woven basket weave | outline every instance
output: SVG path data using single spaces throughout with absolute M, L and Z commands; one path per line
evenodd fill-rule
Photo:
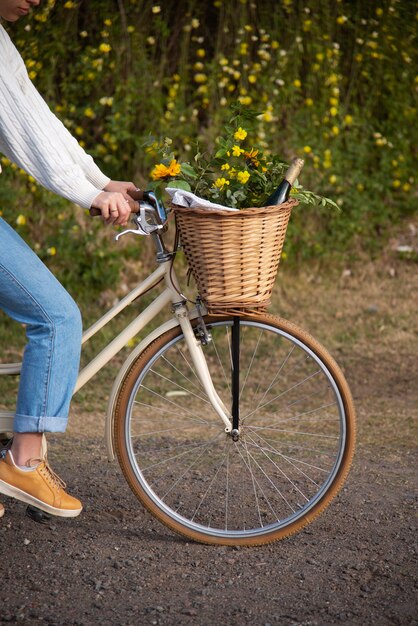
M 173 206 L 181 241 L 187 260 L 201 296 L 209 312 L 213 314 L 235 313 L 262 313 L 270 303 L 271 295 L 277 272 L 291 210 L 298 202 L 292 199 L 282 205 L 258 208 L 249 208 L 235 212 Z

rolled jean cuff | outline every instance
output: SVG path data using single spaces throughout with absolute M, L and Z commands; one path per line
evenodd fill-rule
M 20 433 L 29 432 L 49 432 L 60 433 L 65 432 L 68 421 L 68 417 L 47 417 L 49 416 L 39 417 L 31 416 L 20 414 L 15 414 L 14 418 L 13 427 L 14 432 Z

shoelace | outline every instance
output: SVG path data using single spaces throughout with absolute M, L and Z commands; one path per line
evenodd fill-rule
M 30 459 L 27 463 L 28 466 L 31 466 L 33 464 L 44 464 L 44 467 L 40 469 L 47 479 L 51 483 L 57 487 L 65 490 L 66 484 L 52 469 L 49 464 L 46 455 L 43 459 L 39 458 Z

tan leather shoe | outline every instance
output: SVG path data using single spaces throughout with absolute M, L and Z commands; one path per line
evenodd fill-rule
M 0 502 L 0 518 L 4 515 L 5 511 L 4 507 Z
M 12 453 L 8 450 L 5 457 L 0 460 L 0 492 L 36 507 L 52 515 L 63 517 L 75 517 L 79 515 L 82 509 L 81 502 L 64 491 L 65 484 L 50 468 L 46 459 L 33 461 L 40 461 L 31 471 L 20 470 L 14 463 Z

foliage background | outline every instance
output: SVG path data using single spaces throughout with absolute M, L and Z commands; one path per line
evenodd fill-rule
M 171 137 L 178 156 L 189 159 L 195 139 L 211 147 L 220 128 L 229 117 L 228 104 L 238 101 L 259 111 L 263 116 L 258 142 L 287 160 L 296 155 L 306 158 L 302 181 L 305 187 L 336 200 L 343 210 L 339 215 L 317 207 L 300 207 L 293 213 L 285 250 L 287 262 L 302 263 L 313 257 L 328 262 L 342 254 L 347 259 L 360 254 L 375 255 L 381 248 L 391 225 L 416 211 L 417 196 L 415 187 L 417 66 L 416 57 L 417 4 L 408 0 L 336 0 L 214 0 L 165 0 L 161 3 L 141 0 L 44 1 L 29 19 L 6 27 L 24 57 L 31 77 L 52 108 L 107 174 L 115 179 L 128 179 L 146 187 L 156 157 L 143 146 L 150 135 Z M 87 217 L 86 212 L 43 190 L 36 182 L 3 158 L 0 194 L 0 211 L 20 232 L 79 300 L 115 285 L 120 277 L 120 246 L 113 242 L 114 233 Z M 124 259 L 138 259 L 138 239 L 124 246 Z

